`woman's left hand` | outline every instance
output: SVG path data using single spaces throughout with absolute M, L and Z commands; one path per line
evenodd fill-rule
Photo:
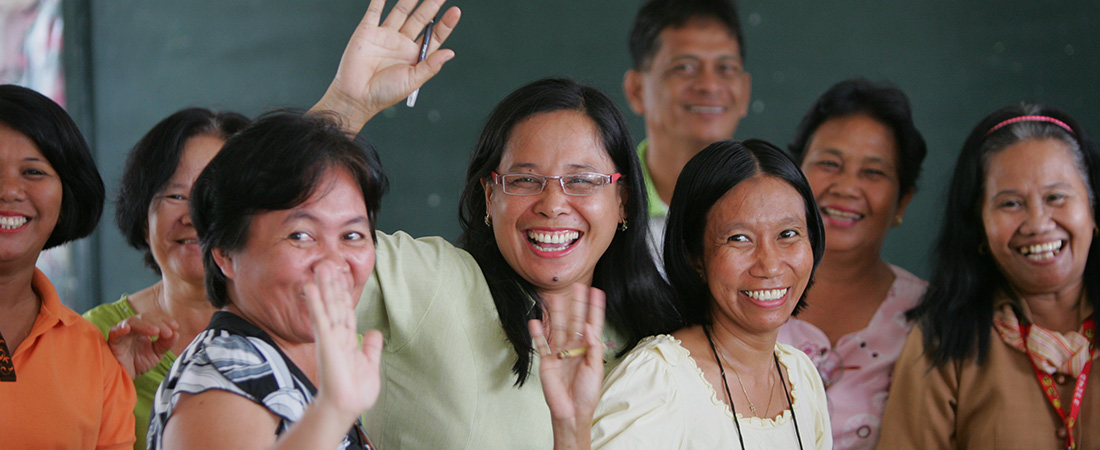
M 604 371 L 602 334 L 605 314 L 605 295 L 600 289 L 576 284 L 569 295 L 544 295 L 544 320 L 529 320 L 529 330 L 540 355 L 540 376 L 545 398 L 550 409 L 553 422 L 556 449 L 577 448 L 587 448 L 590 444 L 590 430 L 594 411 L 600 395 Z M 549 339 L 544 335 L 548 325 L 550 333 Z
M 318 370 L 319 384 L 318 403 L 335 407 L 336 411 L 345 416 L 350 417 L 352 421 L 375 403 L 380 391 L 380 364 L 383 341 L 381 333 L 376 330 L 369 331 L 364 335 L 361 347 L 357 338 L 354 299 L 349 291 L 352 282 L 349 273 L 332 262 L 324 261 L 314 268 L 315 280 L 304 287 L 312 322 L 319 363 Z

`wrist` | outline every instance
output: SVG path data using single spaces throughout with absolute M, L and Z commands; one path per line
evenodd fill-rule
M 310 113 L 329 112 L 338 115 L 346 131 L 358 133 L 363 127 L 377 112 L 360 102 L 356 101 L 337 88 L 330 86 L 319 101 L 309 110 Z

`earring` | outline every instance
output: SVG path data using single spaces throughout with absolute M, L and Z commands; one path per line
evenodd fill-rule
M 898 226 L 902 225 L 903 221 L 903 216 L 899 214 L 894 216 L 894 226 Z
M 625 231 L 628 229 L 627 220 L 626 218 L 623 218 L 621 222 L 619 224 L 618 231 Z
M 485 222 L 486 226 L 491 228 L 492 226 L 492 220 L 490 214 L 487 212 L 484 219 L 484 224 Z

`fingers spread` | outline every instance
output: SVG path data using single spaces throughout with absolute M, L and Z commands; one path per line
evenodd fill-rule
M 364 16 L 359 26 L 377 26 L 380 22 L 385 0 L 371 0 Z
M 429 51 L 433 51 L 439 48 L 448 38 L 457 25 L 461 16 L 461 11 L 456 5 L 447 10 L 441 18 L 437 22 L 433 30 L 432 40 L 429 44 Z
M 534 342 L 536 349 L 541 356 L 549 356 L 551 352 L 549 345 L 544 335 L 542 321 L 536 319 L 528 320 L 528 328 Z
M 382 23 L 382 27 L 398 30 L 402 27 L 408 17 L 414 9 L 418 0 L 399 0 L 393 7 Z
M 428 23 L 434 18 L 445 0 L 426 0 L 409 15 L 400 28 L 399 32 L 410 38 L 415 40 Z

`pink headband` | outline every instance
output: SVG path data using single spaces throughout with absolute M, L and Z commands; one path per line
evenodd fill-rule
M 1033 122 L 1047 122 L 1058 126 L 1068 131 L 1071 135 L 1075 135 L 1074 131 L 1067 124 L 1060 120 L 1048 116 L 1034 115 L 1024 115 L 1005 120 L 993 126 L 984 135 L 988 136 L 997 130 L 1008 125 L 1020 122 L 1032 121 Z

